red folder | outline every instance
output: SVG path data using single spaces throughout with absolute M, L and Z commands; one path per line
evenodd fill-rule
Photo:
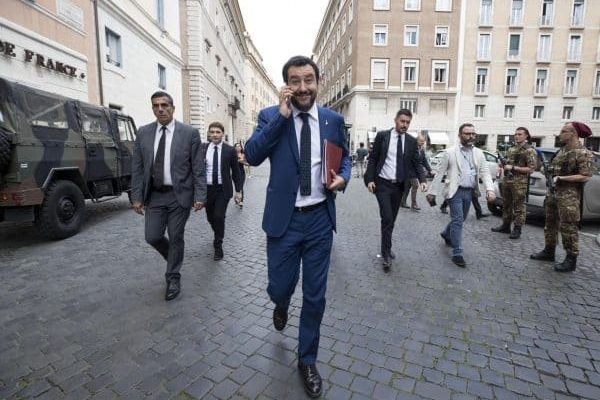
M 322 182 L 325 186 L 329 186 L 332 182 L 333 178 L 330 172 L 332 170 L 339 174 L 341 164 L 342 156 L 342 148 L 326 139 L 323 141 L 322 160 Z

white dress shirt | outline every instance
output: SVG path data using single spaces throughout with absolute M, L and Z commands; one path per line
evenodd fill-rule
M 171 145 L 175 127 L 175 121 L 173 118 L 170 123 L 166 125 L 165 136 L 165 150 L 164 165 L 163 174 L 164 178 L 163 183 L 166 186 L 172 186 L 172 180 L 170 168 L 171 164 Z M 157 120 L 157 128 L 155 133 L 154 146 L 154 158 L 155 160 L 160 140 L 162 133 L 162 125 Z
M 318 115 L 318 109 L 315 102 L 310 110 L 306 111 L 309 115 L 309 124 L 311 131 L 311 195 L 307 196 L 301 196 L 300 191 L 300 186 L 298 186 L 297 196 L 295 206 L 302 207 L 320 203 L 326 199 L 325 189 L 322 182 L 321 175 L 321 163 L 322 165 L 321 150 L 320 131 Z M 300 154 L 301 131 L 303 123 L 302 118 L 298 115 L 302 112 L 292 105 L 292 109 L 298 147 L 298 154 Z
M 383 166 L 379 174 L 379 177 L 389 180 L 396 180 L 396 173 L 397 151 L 397 144 L 399 132 L 395 128 L 390 131 L 390 138 L 389 145 L 385 161 Z M 406 133 L 400 135 L 400 139 L 402 140 L 402 150 L 404 155 L 405 147 L 405 139 Z
M 212 181 L 213 165 L 213 161 L 215 144 L 213 142 L 209 142 L 208 149 L 206 153 L 206 171 L 207 185 L 211 185 L 222 184 L 221 168 L 217 164 L 218 171 L 217 169 L 218 175 L 218 183 L 213 183 Z M 217 145 L 218 149 L 218 160 L 220 164 L 222 157 L 222 150 L 223 140 Z
M 460 165 L 460 169 L 459 186 L 471 188 L 475 188 L 476 184 L 477 170 L 474 159 L 473 150 L 472 146 L 464 146 L 461 144 L 459 144 L 461 158 L 459 159 Z

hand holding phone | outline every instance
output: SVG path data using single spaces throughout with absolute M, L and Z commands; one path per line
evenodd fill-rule
M 293 92 L 290 86 L 283 86 L 280 91 L 279 97 L 280 105 L 280 109 L 279 107 L 280 112 L 283 116 L 287 118 L 291 115 L 292 111 L 291 106 L 291 99 L 293 95 Z

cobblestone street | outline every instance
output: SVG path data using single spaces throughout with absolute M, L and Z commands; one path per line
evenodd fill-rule
M 303 399 L 305 395 L 296 366 L 296 350 L 301 297 L 300 285 L 293 298 L 289 325 L 280 333 L 272 327 L 272 306 L 266 293 L 265 235 L 260 229 L 268 167 L 262 166 L 246 181 L 244 210 L 229 204 L 223 261 L 212 261 L 212 235 L 204 211 L 191 214 L 186 233 L 186 252 L 182 271 L 182 295 L 171 303 L 164 300 L 164 260 L 144 241 L 143 220 L 130 209 L 126 196 L 101 204 L 89 204 L 82 233 L 65 240 L 53 242 L 38 237 L 31 226 L 0 226 L 0 399 L 55 398 Z M 497 217 L 476 220 L 472 209 L 463 230 L 467 269 L 460 269 L 450 262 L 450 251 L 438 234 L 450 217 L 427 205 L 419 194 L 420 213 L 401 208 L 394 234 L 395 261 L 389 274 L 383 272 L 377 255 L 379 248 L 379 217 L 375 197 L 368 193 L 361 180 L 354 178 L 346 192 L 337 196 L 339 230 L 334 240 L 318 367 L 325 381 L 323 399 L 505 399 L 528 398 L 551 399 L 581 398 L 600 399 L 600 248 L 592 236 L 580 236 L 581 253 L 575 274 L 555 274 L 550 263 L 531 261 L 528 254 L 543 248 L 543 227 L 526 225 L 521 240 L 509 240 L 507 235 L 490 233 L 490 227 L 500 224 Z M 560 248 L 556 257 L 562 261 L 565 252 Z

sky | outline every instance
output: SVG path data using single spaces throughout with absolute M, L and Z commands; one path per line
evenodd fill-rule
M 329 0 L 238 0 L 246 28 L 262 57 L 264 66 L 278 88 L 284 84 L 281 75 L 281 70 L 286 61 L 291 57 L 297 55 L 310 56 L 315 39 Z

